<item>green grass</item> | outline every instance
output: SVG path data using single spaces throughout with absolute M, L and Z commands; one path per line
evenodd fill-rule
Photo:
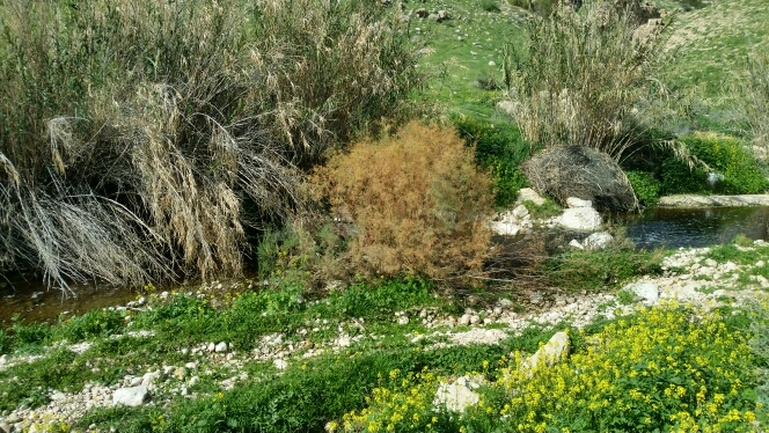
M 544 275 L 554 287 L 560 287 L 573 292 L 586 291 L 599 291 L 618 287 L 632 279 L 644 275 L 656 275 L 662 272 L 661 266 L 664 253 L 660 251 L 636 251 L 632 249 L 619 248 L 615 250 L 595 251 L 591 252 L 580 250 L 571 251 L 554 256 L 545 264 Z
M 451 14 L 452 19 L 439 23 L 412 18 L 411 30 L 425 46 L 425 55 L 419 65 L 431 74 L 425 98 L 444 104 L 452 111 L 467 115 L 490 117 L 494 115 L 498 92 L 481 89 L 478 81 L 494 81 L 501 84 L 503 80 L 504 45 L 523 42 L 523 15 L 503 2 L 496 2 L 502 12 L 488 11 L 479 2 L 470 0 L 458 0 L 447 3 L 429 0 L 422 3 L 427 10 L 444 8 Z M 416 28 L 420 29 L 419 33 L 414 32 Z
M 688 101 L 686 110 L 693 119 L 695 129 L 733 130 L 737 114 L 735 107 L 735 78 L 743 77 L 747 70 L 747 57 L 753 51 L 766 50 L 769 30 L 765 24 L 769 19 L 769 10 L 763 0 L 722 0 L 708 6 L 674 15 L 670 24 L 663 34 L 667 38 L 666 49 L 671 57 L 662 73 L 662 81 L 679 94 L 679 98 Z M 688 98 L 680 97 L 689 94 Z

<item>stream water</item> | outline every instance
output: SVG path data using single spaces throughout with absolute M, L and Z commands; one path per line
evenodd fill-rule
M 72 285 L 72 289 L 78 297 L 65 297 L 60 290 L 48 290 L 42 285 L 40 275 L 31 274 L 19 274 L 8 276 L 6 280 L 0 279 L 0 329 L 9 327 L 15 318 L 25 323 L 34 322 L 55 322 L 60 315 L 81 314 L 91 309 L 119 305 L 123 305 L 136 298 L 139 292 L 128 288 L 105 287 L 96 284 L 88 285 Z
M 715 208 L 661 208 L 647 209 L 642 216 L 628 216 L 624 221 L 627 227 L 626 236 L 634 242 L 638 248 L 649 249 L 659 247 L 677 248 L 682 247 L 699 247 L 732 242 L 737 235 L 742 234 L 754 240 L 758 239 L 769 240 L 769 232 L 766 227 L 769 222 L 769 207 L 717 207 Z
M 691 209 L 671 208 L 659 208 L 646 210 L 643 215 L 617 216 L 627 227 L 626 236 L 632 240 L 638 248 L 650 249 L 663 246 L 668 248 L 697 247 L 731 242 L 739 233 L 751 238 L 769 240 L 769 207 L 720 207 Z M 72 286 L 78 297 L 65 298 L 59 290 L 46 290 L 41 284 L 39 275 L 31 273 L 26 275 L 5 276 L 6 280 L 0 279 L 0 329 L 10 327 L 14 315 L 25 322 L 55 322 L 61 314 L 80 314 L 91 309 L 117 305 L 124 305 L 137 297 L 140 289 L 106 287 L 95 284 Z

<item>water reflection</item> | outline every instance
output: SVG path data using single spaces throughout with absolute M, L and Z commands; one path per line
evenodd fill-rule
M 16 316 L 25 323 L 36 322 L 45 322 L 54 323 L 58 318 L 60 314 L 81 314 L 91 309 L 124 304 L 134 299 L 139 291 L 126 288 L 104 287 L 104 285 L 75 285 L 71 288 L 77 293 L 77 297 L 64 297 L 60 290 L 48 290 L 42 285 L 40 275 L 30 274 L 16 274 L 5 276 L 0 281 L 0 329 L 9 327 L 12 323 L 12 319 Z
M 637 247 L 646 249 L 664 246 L 669 248 L 688 247 L 700 247 L 731 242 L 737 235 L 742 234 L 752 239 L 760 239 L 769 240 L 767 225 L 769 218 L 769 207 L 720 207 L 716 208 L 693 208 L 689 209 L 669 208 L 648 209 L 641 217 L 627 219 L 627 237 L 635 242 Z

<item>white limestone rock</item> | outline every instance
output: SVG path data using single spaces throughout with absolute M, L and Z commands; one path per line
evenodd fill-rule
M 567 205 L 571 208 L 582 208 L 586 207 L 591 208 L 593 207 L 592 202 L 593 201 L 581 199 L 576 197 L 569 197 L 566 201 Z
M 583 242 L 584 247 L 589 250 L 599 250 L 604 249 L 611 245 L 614 241 L 613 237 L 608 231 L 603 231 L 594 233 L 587 237 Z
M 639 282 L 627 285 L 622 289 L 632 293 L 641 298 L 644 305 L 650 306 L 656 304 L 660 296 L 659 288 L 656 283 L 648 282 Z
M 113 395 L 112 405 L 114 406 L 123 405 L 131 407 L 137 407 L 141 405 L 146 401 L 148 394 L 148 387 L 141 385 L 140 386 L 128 388 L 121 388 L 115 391 Z
M 517 202 L 522 203 L 526 201 L 532 201 L 535 205 L 540 206 L 544 205 L 547 201 L 537 193 L 537 192 L 530 188 L 523 188 L 519 190 Z
M 463 412 L 469 407 L 477 404 L 480 400 L 479 395 L 472 390 L 479 388 L 483 381 L 482 378 L 466 376 L 462 376 L 452 383 L 441 383 L 436 393 L 433 404 L 438 407 L 443 406 L 449 411 L 457 413 Z
M 558 220 L 558 224 L 565 229 L 577 231 L 588 232 L 597 230 L 601 226 L 602 222 L 600 215 L 596 210 L 591 207 L 580 207 L 578 208 L 574 208 L 566 209 L 562 215 Z
M 540 347 L 538 351 L 523 363 L 522 367 L 532 372 L 544 366 L 552 366 L 565 360 L 569 354 L 570 348 L 570 340 L 566 332 L 562 331 L 557 333 L 544 345 Z

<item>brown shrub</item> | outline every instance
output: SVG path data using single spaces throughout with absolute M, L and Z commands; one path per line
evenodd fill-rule
M 476 170 L 471 151 L 451 129 L 411 122 L 395 137 L 373 142 L 359 142 L 347 153 L 332 157 L 327 166 L 317 171 L 315 179 L 329 201 L 335 214 L 354 223 L 356 234 L 350 244 L 351 261 L 360 273 L 370 275 L 422 274 L 437 279 L 460 274 L 464 271 L 480 269 L 489 248 L 490 234 L 486 221 L 492 210 L 493 194 L 488 176 Z

